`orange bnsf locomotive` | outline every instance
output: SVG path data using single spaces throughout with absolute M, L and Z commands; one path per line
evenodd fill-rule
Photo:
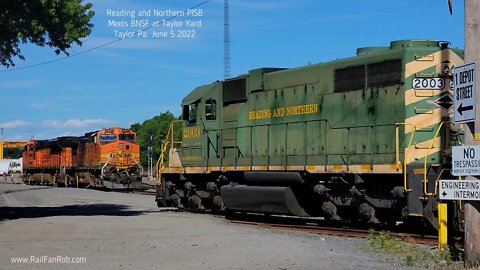
M 140 148 L 136 137 L 136 133 L 129 129 L 115 128 L 106 128 L 101 130 L 87 133 L 83 136 L 78 137 L 72 136 L 59 137 L 51 140 L 32 140 L 27 143 L 23 156 L 23 163 L 24 181 L 28 183 L 73 186 L 102 187 L 110 189 L 127 189 L 140 187 L 141 181 L 142 168 L 140 164 Z

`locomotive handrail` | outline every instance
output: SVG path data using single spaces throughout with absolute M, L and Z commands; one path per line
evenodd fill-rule
M 428 155 L 430 154 L 431 149 L 432 149 L 436 139 L 444 123 L 445 122 L 440 122 L 440 124 L 435 134 L 431 144 L 429 148 L 428 149 L 426 156 L 425 154 L 424 163 L 424 169 L 423 173 L 424 179 L 424 194 L 427 196 L 436 196 L 437 191 L 436 191 L 438 182 L 438 178 L 435 184 L 436 185 L 434 193 L 429 193 L 427 189 L 427 182 L 428 184 L 427 176 L 427 172 L 426 167 Z
M 406 192 L 410 192 L 413 190 L 409 188 L 407 186 L 407 173 L 406 166 L 408 158 L 409 151 L 412 143 L 415 131 L 413 127 L 410 137 L 408 146 L 405 148 L 404 159 L 403 169 L 404 183 L 404 191 Z M 399 161 L 399 126 L 401 125 L 408 126 L 406 125 L 413 126 L 413 124 L 407 123 L 396 123 L 396 153 L 397 165 Z
M 144 171 L 144 169 L 142 165 L 141 166 L 140 162 L 136 161 L 133 159 L 132 159 L 134 164 L 138 166 L 139 168 L 140 166 L 141 171 L 141 175 L 143 175 Z
M 164 140 L 162 143 L 161 152 L 156 164 L 157 178 L 157 184 L 160 185 L 161 183 L 161 173 L 164 167 L 164 162 L 165 154 L 167 150 L 167 146 L 170 144 L 172 146 L 176 143 L 182 143 L 178 141 L 174 141 L 174 124 L 180 122 L 184 121 L 182 120 L 175 120 L 170 123 L 168 131 Z
M 111 159 L 111 156 L 103 166 L 102 165 L 101 172 L 101 179 L 103 179 L 104 174 L 104 170 L 106 166 L 110 163 Z
M 219 155 L 219 153 L 218 144 L 216 148 L 215 146 L 210 138 L 209 134 L 207 133 L 211 130 L 207 130 L 205 123 L 202 117 L 200 117 L 201 123 L 202 121 L 203 132 L 205 133 L 207 138 L 207 143 L 209 147 L 211 145 L 216 154 L 217 158 Z M 172 142 L 173 140 L 173 135 L 172 136 Z M 182 120 L 177 120 L 180 121 Z M 218 131 L 217 129 L 216 131 Z M 173 132 L 171 133 L 173 134 Z M 208 147 L 207 148 L 208 150 Z

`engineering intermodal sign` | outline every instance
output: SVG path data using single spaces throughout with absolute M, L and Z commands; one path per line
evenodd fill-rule
M 453 80 L 454 82 L 454 119 L 455 123 L 462 123 L 474 121 L 476 117 L 476 89 L 475 85 L 476 79 L 476 67 L 475 63 L 472 63 L 461 66 L 455 67 Z
M 480 200 L 480 180 L 439 180 L 439 189 L 438 194 L 440 199 L 445 200 Z
M 452 175 L 457 176 L 476 175 L 480 175 L 480 145 L 472 145 L 468 146 L 456 146 L 452 147 L 452 172 L 451 170 Z

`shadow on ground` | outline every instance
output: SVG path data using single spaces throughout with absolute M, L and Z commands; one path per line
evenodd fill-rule
M 129 206 L 116 204 L 80 204 L 76 205 L 71 205 L 56 207 L 0 207 L 0 221 L 11 220 L 23 218 L 37 218 L 59 216 L 132 216 L 138 216 L 147 212 L 145 211 L 129 210 Z

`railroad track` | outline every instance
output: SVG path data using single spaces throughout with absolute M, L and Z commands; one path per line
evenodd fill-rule
M 118 189 L 120 190 L 113 190 L 111 191 L 122 193 L 136 194 L 149 195 L 155 195 L 155 190 L 149 189 L 136 189 L 126 190 L 122 190 Z
M 372 231 L 368 230 L 348 228 L 337 228 L 321 226 L 303 225 L 279 224 L 272 224 L 257 222 L 233 220 L 229 221 L 234 224 L 239 224 L 255 226 L 265 228 L 291 231 L 311 233 L 321 235 L 327 235 L 345 237 L 363 238 L 367 238 L 372 235 Z M 400 233 L 384 231 L 373 231 L 373 234 L 379 234 L 381 233 L 413 243 L 420 244 L 431 245 L 435 245 L 438 243 L 438 239 L 436 236 L 424 235 L 419 235 L 404 233 Z
M 130 193 L 138 194 L 147 195 L 155 195 L 155 190 L 149 189 L 145 190 L 134 190 Z
M 266 217 L 241 215 L 237 216 L 227 216 L 226 218 L 230 223 L 279 230 L 301 232 L 323 235 L 337 236 L 341 237 L 366 238 L 376 235 L 382 234 L 408 242 L 417 244 L 421 244 L 434 246 L 438 244 L 438 237 L 434 235 L 409 233 L 392 231 L 385 228 L 379 229 L 381 228 L 348 228 L 338 223 L 329 223 L 322 220 L 315 220 L 298 218 L 282 217 Z M 463 243 L 462 239 L 454 239 L 454 247 L 462 247 Z M 219 215 L 217 216 L 225 218 L 224 216 Z
M 384 234 L 410 243 L 434 246 L 438 245 L 438 238 L 436 235 L 408 233 L 404 232 L 397 232 L 389 230 L 385 227 L 381 228 L 377 226 L 370 228 L 348 228 L 338 222 L 330 222 L 320 219 L 310 219 L 282 216 L 250 215 L 246 214 L 232 215 L 228 215 L 214 214 L 214 216 L 220 218 L 228 220 L 230 223 L 278 230 L 302 232 L 320 235 L 325 235 L 343 237 L 363 238 L 366 239 L 374 235 Z M 127 193 L 149 195 L 155 195 L 155 189 L 150 189 L 142 190 L 131 190 Z M 455 237 L 450 240 L 455 248 L 459 249 L 463 249 L 463 239 L 460 237 Z

